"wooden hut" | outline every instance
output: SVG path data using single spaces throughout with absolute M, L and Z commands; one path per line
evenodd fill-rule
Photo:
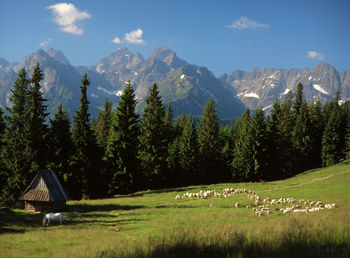
M 20 200 L 24 201 L 26 210 L 33 211 L 47 212 L 56 211 L 62 209 L 66 206 L 66 202 L 69 198 L 59 181 L 56 175 L 53 170 L 40 170 L 32 182 L 29 186 L 24 192 L 19 199 Z

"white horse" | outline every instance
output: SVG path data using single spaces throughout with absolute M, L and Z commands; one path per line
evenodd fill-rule
M 63 215 L 60 213 L 50 213 L 46 214 L 43 220 L 43 224 L 44 226 L 48 226 L 50 225 L 52 221 L 59 221 L 60 223 L 60 225 L 62 225 Z

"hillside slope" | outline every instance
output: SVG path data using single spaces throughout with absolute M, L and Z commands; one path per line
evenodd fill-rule
M 325 168 L 308 171 L 286 180 L 256 183 L 232 183 L 140 192 L 132 195 L 100 200 L 69 201 L 69 207 L 81 212 L 64 212 L 64 225 L 45 228 L 41 226 L 42 215 L 28 213 L 18 210 L 0 211 L 0 256 L 75 256 L 162 257 L 167 256 L 178 257 L 189 256 L 217 257 L 237 255 L 249 256 L 253 251 L 257 256 L 290 257 L 347 257 L 350 249 L 349 223 L 350 205 L 349 193 L 350 185 L 350 161 L 341 164 Z M 245 192 L 224 198 L 212 197 L 204 199 L 194 197 L 175 200 L 176 195 L 183 196 L 186 192 L 196 193 L 207 190 L 215 190 L 220 193 L 225 188 L 245 189 L 255 191 L 262 199 L 268 197 L 277 199 L 291 197 L 296 198 L 298 205 L 300 199 L 337 203 L 339 208 L 306 214 L 285 214 L 275 209 L 295 204 L 289 204 L 272 206 L 273 213 L 262 217 L 257 217 L 246 205 L 256 206 Z M 241 208 L 235 208 L 236 202 L 240 203 Z

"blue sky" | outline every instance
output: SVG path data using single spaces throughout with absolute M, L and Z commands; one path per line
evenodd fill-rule
M 241 1 L 227 0 L 179 0 L 175 1 L 167 0 L 89 1 L 83 0 L 66 2 L 37 0 L 0 0 L 0 56 L 11 62 L 19 60 L 40 48 L 44 49 L 53 48 L 62 51 L 73 65 L 93 65 L 120 47 L 127 47 L 132 52 L 139 52 L 146 58 L 156 47 L 165 46 L 177 52 L 178 56 L 190 63 L 208 67 L 217 76 L 239 69 L 250 72 L 254 67 L 265 68 L 269 67 L 284 68 L 311 68 L 321 62 L 332 64 L 340 73 L 350 68 L 350 0 L 297 0 L 291 1 L 277 0 L 273 1 L 251 0 Z

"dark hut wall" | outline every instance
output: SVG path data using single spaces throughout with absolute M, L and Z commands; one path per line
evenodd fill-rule
M 29 201 L 25 201 L 25 209 L 29 211 L 38 212 L 46 212 L 57 211 L 64 208 L 66 204 L 66 202 L 65 201 L 47 202 Z

